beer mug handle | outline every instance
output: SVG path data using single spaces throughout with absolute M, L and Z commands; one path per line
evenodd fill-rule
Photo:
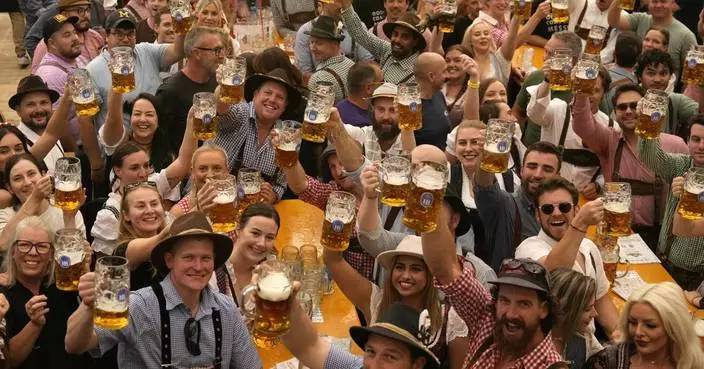
M 251 301 L 251 295 L 259 290 L 257 284 L 250 284 L 243 289 L 242 294 L 242 300 L 241 304 L 242 308 L 241 309 L 246 317 L 253 320 L 256 316 L 256 304 Z
M 626 259 L 625 262 L 626 263 L 626 267 L 625 271 L 621 272 L 621 275 L 617 270 L 615 277 L 615 279 L 617 279 L 625 277 L 628 273 L 630 269 L 630 265 L 631 265 L 630 261 Z M 621 259 L 619 257 L 618 263 L 621 263 Z

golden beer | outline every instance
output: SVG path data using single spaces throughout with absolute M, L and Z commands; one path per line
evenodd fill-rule
M 100 107 L 95 99 L 85 102 L 80 103 L 75 101 L 74 102 L 75 109 L 78 116 L 94 116 L 100 111 Z
M 125 93 L 129 93 L 135 89 L 135 78 L 134 73 L 125 73 L 127 74 L 116 73 L 112 72 L 112 87 L 113 91 L 119 92 L 124 94 Z
M 606 224 L 606 229 L 605 231 L 608 235 L 617 237 L 630 235 L 632 231 L 630 227 L 631 221 L 631 214 L 628 204 L 616 203 L 607 203 L 604 208 L 604 221 Z
M 523 20 L 527 20 L 531 17 L 532 4 L 532 0 L 514 0 L 514 17 Z
M 567 4 L 558 4 L 552 3 L 552 19 L 554 23 L 565 23 L 569 22 L 569 12 Z
M 83 194 L 80 183 L 72 182 L 57 182 L 55 186 L 55 205 L 65 211 L 71 211 L 79 208 L 82 200 Z
M 258 347 L 271 347 L 278 342 L 278 337 L 289 330 L 291 324 L 289 320 L 289 316 L 291 308 L 290 300 L 291 288 L 291 284 L 284 273 L 274 272 L 265 275 L 258 283 L 258 290 L 255 295 L 255 305 L 256 303 L 253 331 L 253 336 L 255 343 Z
M 508 169 L 509 157 L 510 155 L 508 149 L 499 148 L 495 150 L 485 150 L 481 160 L 480 167 L 484 171 L 492 173 L 505 173 Z
M 684 63 L 682 71 L 682 79 L 683 83 L 696 85 L 700 83 L 702 75 L 701 75 L 698 62 L 698 55 L 696 51 L 690 51 Z
M 276 165 L 280 168 L 290 168 L 296 165 L 298 161 L 298 154 L 295 143 L 294 144 L 283 147 L 283 145 L 279 145 L 279 147 L 276 147 L 275 156 L 275 161 Z
M 173 29 L 176 34 L 181 35 L 185 35 L 191 28 L 195 17 L 190 16 L 184 17 L 178 15 L 173 18 Z
M 410 104 L 403 104 L 399 102 L 397 106 L 398 112 L 398 125 L 401 130 L 407 130 L 414 131 L 422 129 L 422 105 L 415 102 L 411 102 Z
M 639 136 L 646 139 L 653 139 L 658 138 L 661 131 L 662 123 L 664 122 L 665 116 L 658 112 L 654 112 L 648 116 L 643 112 L 641 112 L 638 118 L 635 129 L 635 133 Z
M 441 32 L 446 33 L 450 33 L 454 32 L 454 26 L 456 17 L 456 13 L 440 12 L 438 16 L 439 26 Z
M 410 185 L 408 176 L 388 176 L 384 181 L 381 190 L 381 201 L 382 203 L 392 207 L 402 207 L 406 205 L 407 200 L 410 188 Z
M 702 57 L 702 59 L 697 61 L 697 68 L 695 73 L 695 77 L 697 81 L 697 85 L 702 86 L 704 86 L 704 57 Z
M 220 193 L 212 200 L 215 204 L 209 213 L 209 217 L 212 223 L 213 232 L 229 232 L 235 229 L 236 225 L 237 210 L 235 207 L 235 196 L 230 196 L 226 193 Z
M 403 223 L 404 225 L 421 233 L 434 231 L 437 227 L 436 219 L 443 202 L 444 192 L 444 188 L 432 190 L 417 186 L 413 182 L 410 186 L 410 191 L 404 212 Z
M 618 262 L 608 262 L 604 261 L 603 264 L 604 271 L 607 278 L 611 285 L 613 285 L 615 281 L 616 278 Z
M 55 266 L 55 280 L 56 286 L 59 290 L 68 291 L 77 291 L 79 280 L 84 270 L 83 266 L 84 253 L 80 251 L 73 252 L 65 252 L 60 255 L 57 255 L 54 260 Z
M 257 203 L 261 201 L 261 196 L 260 192 L 255 192 L 257 193 L 243 194 L 238 200 L 238 212 L 241 212 L 248 207 L 253 204 Z
M 696 186 L 690 186 L 686 183 L 679 202 L 677 210 L 679 215 L 686 219 L 693 220 L 698 220 L 704 218 L 704 188 Z
M 631 11 L 634 10 L 635 4 L 635 0 L 620 0 L 620 8 L 627 11 Z
M 589 54 L 596 55 L 600 54 L 601 51 L 603 47 L 604 38 L 596 39 L 598 38 L 592 38 L 593 35 L 590 32 L 590 36 L 586 42 L 584 49 L 584 53 Z
M 244 98 L 244 82 L 236 85 L 229 85 L 224 83 L 220 85 L 221 89 L 220 93 L 220 102 L 228 104 L 236 104 L 242 102 Z
M 121 303 L 110 307 L 111 301 L 96 304 L 94 312 L 94 325 L 100 328 L 114 330 L 123 328 L 127 326 L 129 321 L 129 311 L 126 305 Z
M 549 70 L 550 88 L 555 91 L 570 91 L 572 82 L 570 74 L 571 70 L 571 66 L 567 65 L 558 69 L 556 68 L 552 68 Z
M 327 136 L 328 130 L 326 123 L 313 123 L 308 121 L 304 121 L 302 125 L 301 132 L 302 139 L 312 142 L 319 143 L 325 142 Z
M 575 76 L 572 87 L 573 94 L 579 94 L 579 93 L 592 95 L 596 86 L 597 78 L 588 78 L 597 72 L 596 71 L 588 70 L 578 70 Z
M 344 251 L 349 247 L 349 243 L 354 227 L 354 214 L 345 218 L 346 217 L 330 217 L 327 213 L 323 225 L 321 240 L 321 245 L 333 251 Z M 349 214 L 340 214 L 344 216 Z
M 210 140 L 216 137 L 217 130 L 217 126 L 218 116 L 210 116 L 210 114 L 205 114 L 202 118 L 194 117 L 194 135 L 198 140 L 205 141 Z

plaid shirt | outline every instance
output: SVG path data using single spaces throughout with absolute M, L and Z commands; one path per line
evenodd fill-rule
M 489 369 L 496 368 L 500 359 L 500 350 L 496 343 L 492 343 L 484 352 L 478 354 L 477 360 L 470 367 L 468 360 L 474 356 L 486 340 L 492 337 L 496 322 L 491 295 L 475 277 L 475 271 L 469 262 L 465 260 L 462 275 L 454 281 L 447 285 L 441 285 L 435 280 L 435 286 L 441 289 L 449 300 L 451 305 L 465 322 L 469 329 L 469 344 L 467 354 L 463 368 L 468 369 Z M 538 346 L 529 353 L 513 363 L 508 369 L 544 369 L 557 362 L 563 360 L 556 350 L 552 342 L 551 334 L 548 334 Z
M 311 75 L 308 85 L 309 90 L 314 91 L 315 87 L 318 82 L 327 82 L 332 83 L 335 91 L 335 102 L 340 101 L 346 97 L 348 72 L 355 62 L 343 55 L 339 55 L 330 58 L 318 64 L 316 68 L 316 72 Z M 323 69 L 328 69 L 336 73 L 342 82 L 342 86 L 336 77 L 327 70 Z
M 300 200 L 315 206 L 324 211 L 331 192 L 340 190 L 338 186 L 335 182 L 323 183 L 307 175 L 307 186 L 306 190 L 297 195 Z M 373 281 L 374 264 L 375 259 L 365 251 L 355 251 L 347 249 L 343 254 L 344 259 L 358 272 L 370 281 Z M 351 237 L 357 239 L 357 230 L 355 229 Z

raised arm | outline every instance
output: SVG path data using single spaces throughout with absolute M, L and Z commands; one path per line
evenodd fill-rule
M 0 251 L 4 252 L 8 250 L 10 241 L 14 235 L 15 230 L 20 221 L 28 216 L 39 215 L 39 210 L 43 201 L 47 199 L 51 195 L 53 188 L 51 178 L 47 175 L 45 175 L 37 182 L 28 198 L 22 205 L 17 212 L 14 213 L 4 226 L 4 227 L 0 233 Z
M 538 261 L 544 264 L 548 270 L 553 270 L 559 268 L 572 268 L 579 252 L 579 248 L 589 226 L 598 224 L 603 218 L 603 201 L 600 199 L 586 203 L 579 211 L 569 225 L 569 227 L 563 238 L 554 245 L 548 255 Z
M 622 31 L 630 30 L 631 28 L 630 22 L 627 14 L 622 14 L 619 1 L 612 1 L 607 14 L 607 18 L 609 25 L 618 29 Z
M 518 31 L 520 24 L 520 20 L 514 16 L 511 20 L 509 27 L 509 31 L 507 37 L 503 43 L 500 48 L 501 52 L 504 57 L 510 64 L 517 46 L 518 36 Z
M 551 109 L 551 94 L 548 82 L 544 81 L 539 84 L 536 93 L 532 95 L 527 108 L 527 117 L 536 124 L 545 127 L 551 126 L 554 122 L 554 114 Z
M 345 127 L 336 108 L 332 108 L 329 121 L 326 123 L 329 129 L 331 140 L 335 147 L 339 159 L 346 172 L 352 172 L 358 170 L 364 163 L 364 158 L 361 147 L 348 133 Z
M 435 231 L 422 234 L 422 242 L 424 259 L 429 268 L 434 276 L 440 284 L 445 285 L 450 284 L 462 275 L 462 268 L 458 262 L 454 237 L 448 226 L 449 223 L 445 211 L 439 211 L 437 218 L 437 226 Z
M 525 43 L 541 47 L 543 47 L 547 41 L 545 38 L 532 34 L 540 23 L 541 23 L 551 11 L 550 3 L 549 1 L 545 1 L 540 4 L 536 10 L 531 16 L 523 27 L 520 28 L 517 38 L 517 45 L 521 45 Z
M 154 236 L 145 238 L 137 238 L 130 241 L 124 246 L 120 246 L 113 252 L 117 256 L 122 256 L 127 258 L 130 269 L 135 269 L 141 264 L 150 260 L 151 254 L 152 251 L 157 244 L 168 236 L 169 231 L 169 227 L 165 227 L 161 232 Z
M 352 7 L 351 0 L 336 0 L 342 4 L 342 9 L 341 14 L 343 22 L 350 35 L 359 45 L 363 47 L 373 55 L 376 60 L 380 60 L 385 53 L 389 52 L 391 48 L 390 43 L 375 36 L 370 32 L 369 32 Z
M 463 120 L 480 120 L 479 107 L 480 106 L 478 90 L 480 81 L 479 68 L 475 60 L 471 58 L 466 58 L 463 66 L 466 72 L 469 76 L 468 86 L 465 93 Z
M 194 135 L 193 120 L 193 108 L 191 108 L 188 114 L 186 127 L 182 143 L 179 150 L 178 157 L 166 168 L 166 172 L 170 187 L 175 187 L 182 179 L 188 175 L 190 168 L 191 159 L 196 148 L 197 144 L 197 140 Z
M 184 43 L 185 35 L 176 34 L 175 40 L 165 51 L 160 65 L 164 68 L 168 68 L 175 63 L 184 58 Z
M 105 122 L 102 128 L 102 139 L 106 146 L 117 146 L 124 135 L 124 127 L 122 105 L 122 93 L 118 92 L 111 88 L 108 93 L 108 110 L 106 116 Z
M 687 168 L 689 165 L 690 156 L 674 155 L 664 152 L 660 143 L 660 138 L 648 140 L 638 139 L 637 151 L 638 157 L 646 166 L 660 177 L 666 182 L 672 181 L 674 177 L 681 173 L 680 168 Z
M 444 32 L 441 32 L 439 27 L 435 27 L 432 32 L 431 41 L 428 47 L 428 51 L 436 53 L 444 57 L 445 54 L 443 48 L 442 44 L 444 36 Z
M 67 129 L 68 117 L 69 112 L 72 102 L 69 84 L 66 84 L 64 95 L 62 95 L 55 111 L 53 112 L 44 132 L 28 150 L 36 157 L 41 160 L 49 153 L 56 143 L 65 133 Z
M 281 338 L 284 345 L 293 356 L 299 359 L 300 363 L 311 369 L 324 369 L 326 361 L 331 348 L 330 343 L 322 339 L 319 335 L 310 319 L 304 312 L 298 299 L 294 297 L 291 305 L 291 310 L 290 317 L 291 327 Z
M 704 237 L 704 219 L 696 220 L 690 220 L 681 216 L 678 211 L 674 211 L 674 216 L 672 230 L 673 235 L 680 237 Z M 672 181 L 671 188 L 672 196 L 679 199 L 684 189 L 684 177 L 675 177 Z
M 350 265 L 343 257 L 342 252 L 334 252 L 324 248 L 323 255 L 324 261 L 331 275 L 343 293 L 352 303 L 357 308 L 361 311 L 368 320 L 371 316 L 370 303 L 372 291 L 372 286 L 370 282 Z
M 376 165 L 370 165 L 363 170 L 360 177 L 364 195 L 360 204 L 357 215 L 357 224 L 360 230 L 360 231 L 371 232 L 378 230 L 381 226 L 381 221 L 378 208 L 378 194 L 377 190 L 380 184 L 379 179 L 379 172 Z
M 583 94 L 579 94 L 574 97 L 574 101 L 572 107 L 572 114 L 573 130 L 582 140 L 586 147 L 597 153 L 606 153 L 608 150 L 608 145 L 611 134 L 610 128 L 604 126 L 596 121 L 591 111 L 590 102 L 588 96 Z
M 68 318 L 65 340 L 65 349 L 67 353 L 76 354 L 82 354 L 98 346 L 98 341 L 97 336 L 94 331 L 93 314 L 95 295 L 95 273 L 91 272 L 83 274 L 80 278 L 78 289 L 81 302 L 77 310 Z

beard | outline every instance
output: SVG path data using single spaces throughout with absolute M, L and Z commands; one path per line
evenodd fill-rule
M 32 130 L 36 132 L 45 129 L 51 116 L 51 112 L 43 111 L 44 112 L 39 112 L 31 115 L 27 120 L 23 119 L 22 122 L 28 127 Z M 45 117 L 44 123 L 37 123 L 35 119 L 39 117 Z
M 375 119 L 373 119 L 372 124 L 373 129 L 376 135 L 379 140 L 390 140 L 395 138 L 400 133 L 400 129 L 397 123 L 390 120 L 386 120 L 378 121 Z M 385 129 L 386 126 L 390 126 L 390 129 Z
M 497 319 L 494 328 L 494 336 L 497 344 L 502 351 L 515 354 L 519 354 L 525 351 L 540 326 L 527 327 L 523 321 L 519 320 L 508 319 L 504 317 L 499 318 L 501 319 Z M 516 338 L 510 337 L 510 338 L 504 335 L 504 328 L 508 322 L 521 328 L 522 334 Z

